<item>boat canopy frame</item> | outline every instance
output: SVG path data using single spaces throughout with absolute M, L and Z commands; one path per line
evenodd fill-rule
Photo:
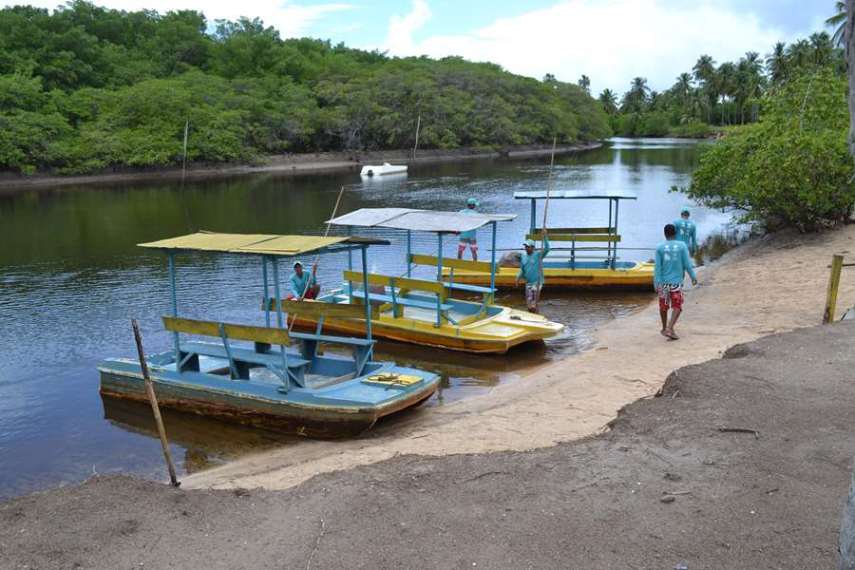
M 492 242 L 490 268 L 490 286 L 485 291 L 482 308 L 493 302 L 495 297 L 497 223 L 502 222 L 510 222 L 517 218 L 517 214 L 495 214 L 480 212 L 459 212 L 402 208 L 362 208 L 329 220 L 328 224 L 347 227 L 349 232 L 355 227 L 391 229 L 406 231 L 406 244 L 407 278 L 412 277 L 412 267 L 416 264 L 412 250 L 412 231 L 423 231 L 437 234 L 437 253 L 436 258 L 437 282 L 443 283 L 443 235 L 476 230 L 489 225 L 491 229 Z M 436 326 L 440 326 L 442 319 L 441 303 L 438 298 Z M 449 278 L 449 287 L 454 288 L 453 266 Z
M 354 251 L 360 251 L 365 285 L 367 291 L 367 248 L 372 245 L 390 245 L 388 240 L 350 236 L 339 236 L 327 237 L 299 235 L 259 234 L 240 234 L 202 231 L 194 233 L 136 245 L 140 247 L 158 250 L 167 255 L 171 300 L 171 317 L 177 319 L 179 315 L 177 291 L 177 272 L 175 258 L 178 253 L 194 253 L 256 256 L 261 258 L 264 295 L 265 326 L 271 328 L 271 305 L 276 307 L 276 329 L 284 330 L 286 321 L 282 307 L 281 284 L 279 272 L 279 259 L 285 257 L 293 257 L 310 253 L 320 255 L 347 251 L 350 264 Z M 363 364 L 373 357 L 372 328 L 372 306 L 366 302 L 365 309 L 367 348 L 364 355 Z M 181 373 L 182 355 L 179 331 L 172 330 L 177 371 Z M 284 345 L 279 345 L 284 368 L 288 371 L 287 352 Z M 268 273 L 268 263 L 272 273 L 272 287 L 276 302 L 271 304 L 270 287 L 271 277 Z M 220 325 L 226 352 L 230 352 L 227 338 Z M 323 324 L 321 317 L 315 335 L 320 337 Z M 286 377 L 285 390 L 290 389 L 290 380 Z
M 558 230 L 572 234 L 572 256 L 571 265 L 575 265 L 576 241 L 576 234 L 591 234 L 594 229 L 603 236 L 607 244 L 605 262 L 610 268 L 614 269 L 617 258 L 617 243 L 620 239 L 618 230 L 620 200 L 637 200 L 637 194 L 625 191 L 559 190 L 561 191 L 518 191 L 514 193 L 514 199 L 530 201 L 530 216 L 529 233 L 534 236 L 541 235 L 544 229 L 552 231 L 552 228 L 537 228 L 537 201 L 542 200 L 608 200 L 608 224 L 606 228 L 558 228 Z

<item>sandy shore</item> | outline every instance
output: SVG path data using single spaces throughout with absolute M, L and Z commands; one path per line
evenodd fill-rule
M 600 433 L 625 405 L 658 392 L 669 374 L 677 368 L 719 357 L 729 347 L 770 334 L 818 324 L 821 320 L 831 254 L 855 252 L 855 225 L 821 235 L 780 234 L 755 240 L 735 250 L 702 272 L 700 285 L 687 293 L 685 317 L 678 329 L 684 338 L 677 342 L 666 342 L 658 333 L 658 312 L 654 303 L 631 317 L 615 321 L 598 331 L 596 349 L 533 370 L 519 381 L 498 387 L 489 394 L 435 409 L 418 411 L 387 429 L 381 428 L 361 439 L 344 442 L 307 441 L 304 445 L 258 454 L 184 479 L 184 488 L 249 488 L 286 489 L 318 474 L 381 461 L 402 454 L 432 456 L 510 450 L 520 451 L 546 447 Z M 841 308 L 855 299 L 855 276 L 843 277 L 839 298 Z
M 269 156 L 256 165 L 230 165 L 192 166 L 187 169 L 185 178 L 189 180 L 217 178 L 265 173 L 281 175 L 296 175 L 348 171 L 358 172 L 363 165 L 381 163 L 385 161 L 411 165 L 503 158 L 515 159 L 536 158 L 550 155 L 552 146 L 535 146 L 531 145 L 495 150 L 468 148 L 451 150 L 431 149 L 419 151 L 417 158 L 413 159 L 409 150 L 331 152 Z M 110 172 L 73 176 L 36 175 L 31 177 L 17 176 L 0 177 L 0 192 L 63 186 L 132 182 L 139 181 L 164 181 L 182 179 L 181 168 L 169 167 L 165 168 L 137 171 Z M 556 156 L 592 150 L 602 147 L 601 142 L 594 142 L 556 147 Z

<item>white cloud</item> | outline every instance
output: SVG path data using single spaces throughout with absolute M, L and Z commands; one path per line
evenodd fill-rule
M 411 10 L 406 16 L 392 15 L 389 22 L 389 29 L 384 49 L 396 54 L 411 54 L 415 48 L 413 34 L 431 19 L 431 12 L 426 0 L 413 0 Z
M 391 19 L 387 47 L 392 55 L 425 55 L 436 57 L 459 55 L 471 60 L 496 62 L 512 72 L 539 78 L 550 72 L 563 81 L 576 81 L 582 73 L 590 75 L 594 92 L 607 87 L 621 93 L 627 90 L 632 76 L 647 77 L 652 88 L 662 90 L 671 86 L 679 73 L 690 70 L 700 54 L 709 53 L 719 62 L 737 59 L 750 50 L 765 55 L 776 41 L 792 39 L 779 30 L 763 26 L 754 15 L 713 6 L 703 1 L 666 6 L 662 0 L 563 0 L 548 8 L 534 10 L 512 18 L 501 18 L 484 27 L 465 34 L 431 36 L 415 42 L 413 35 L 426 21 L 423 15 L 430 12 L 425 0 L 415 0 L 412 11 L 407 17 Z
M 212 0 L 202 4 L 199 0 L 117 0 L 95 1 L 99 5 L 119 10 L 134 11 L 149 9 L 164 13 L 168 11 L 187 10 L 202 11 L 211 23 L 218 19 L 236 20 L 243 16 L 262 19 L 266 25 L 274 26 L 280 33 L 282 37 L 292 37 L 304 35 L 311 25 L 328 14 L 351 9 L 353 5 L 346 3 L 330 3 L 311 5 L 304 5 L 288 0 L 277 2 L 262 0 L 243 0 L 239 2 L 224 0 Z M 60 4 L 59 0 L 28 0 L 27 4 L 52 9 Z M 2 5 L 8 6 L 22 3 L 3 1 Z

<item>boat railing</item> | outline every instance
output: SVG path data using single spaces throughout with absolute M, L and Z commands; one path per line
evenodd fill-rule
M 441 259 L 436 256 L 417 254 L 411 254 L 408 259 L 410 264 L 429 266 L 441 266 L 449 268 L 448 280 L 440 282 L 451 291 L 455 290 L 482 295 L 482 312 L 486 310 L 487 305 L 493 303 L 495 288 L 454 282 L 454 270 L 458 269 L 471 272 L 477 272 L 490 273 L 493 269 L 493 263 L 468 260 L 443 258 Z

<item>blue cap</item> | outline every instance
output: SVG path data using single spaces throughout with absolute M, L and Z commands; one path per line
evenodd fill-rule
M 524 246 L 531 247 L 535 247 L 535 241 L 531 239 L 527 239 L 524 243 Z
M 681 209 L 681 215 L 684 214 L 690 214 L 690 209 L 687 207 L 685 207 Z
M 478 207 L 479 205 L 479 203 L 477 199 L 473 198 L 469 198 L 467 201 L 467 205 L 470 206 Z

